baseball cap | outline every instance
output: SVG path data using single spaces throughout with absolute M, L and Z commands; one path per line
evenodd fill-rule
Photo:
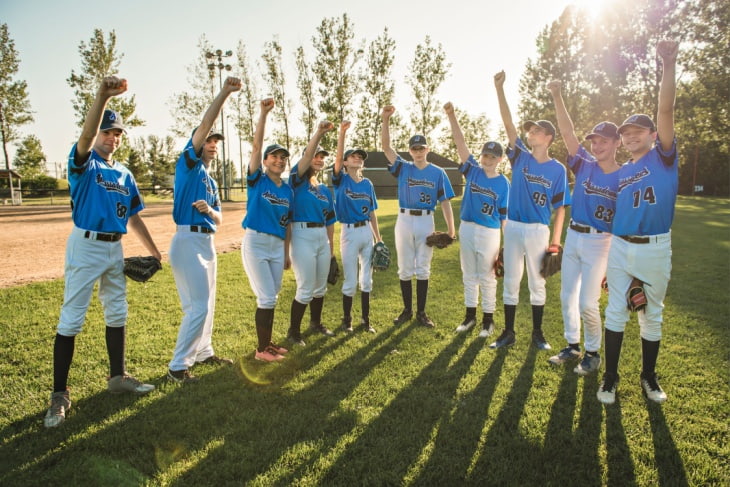
M 625 120 L 622 125 L 618 129 L 618 133 L 621 134 L 623 130 L 629 126 L 636 126 L 649 129 L 651 132 L 655 132 L 656 130 L 655 124 L 649 116 L 644 114 L 634 114 Z
M 485 155 L 492 155 L 498 157 L 503 157 L 503 149 L 501 145 L 497 142 L 493 141 L 488 141 L 490 142 L 485 143 L 480 154 Z
M 114 129 L 119 129 L 126 132 L 121 115 L 117 112 L 112 110 L 106 109 L 104 112 L 102 121 L 99 130 L 102 131 Z
M 281 151 L 289 158 L 290 154 L 288 150 L 282 146 L 278 144 L 272 144 L 268 146 L 267 146 L 264 152 L 263 157 L 265 160 L 268 156 L 268 155 L 274 152 Z
M 594 137 L 597 136 L 608 139 L 619 139 L 618 130 L 617 126 L 610 122 L 605 121 L 600 123 L 595 126 L 590 134 L 586 135 L 585 139 L 589 140 Z
M 363 160 L 366 160 L 368 156 L 367 152 L 362 149 L 349 149 L 351 150 L 347 150 L 344 154 L 344 160 L 346 160 L 350 155 L 355 154 L 359 154 L 361 155 Z
M 329 152 L 322 147 L 318 145 L 314 153 L 315 156 L 319 154 L 320 153 L 324 153 L 325 156 L 329 156 L 330 155 Z M 302 151 L 302 154 L 303 156 L 306 152 L 306 146 Z
M 409 143 L 409 148 L 418 147 L 427 147 L 427 142 L 425 136 L 421 135 L 415 135 L 410 138 Z
M 556 134 L 556 130 L 554 126 L 550 121 L 546 120 L 539 120 L 537 121 L 528 121 L 524 122 L 522 127 L 525 132 L 529 131 L 532 126 L 538 126 L 545 130 L 547 134 L 552 136 L 554 140 Z
M 212 129 L 206 138 L 206 142 L 212 138 L 216 138 L 219 140 L 225 140 L 225 137 L 219 132 L 214 129 Z

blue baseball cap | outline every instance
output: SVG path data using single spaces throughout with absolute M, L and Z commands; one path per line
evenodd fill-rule
M 636 126 L 648 129 L 652 132 L 656 132 L 656 127 L 652 119 L 648 115 L 642 114 L 634 114 L 625 120 L 622 125 L 618 129 L 618 134 L 621 134 L 624 129 L 630 126 Z
M 527 120 L 529 121 L 524 122 L 522 127 L 525 132 L 529 131 L 533 126 L 537 126 L 543 129 L 547 134 L 552 136 L 554 140 L 556 134 L 556 130 L 554 126 L 550 121 L 546 120 L 541 120 L 533 121 Z
M 117 112 L 112 110 L 106 109 L 104 112 L 102 121 L 99 130 L 102 131 L 117 129 L 121 130 L 126 133 L 126 129 L 125 129 L 121 115 Z
M 366 160 L 368 156 L 367 152 L 362 149 L 349 149 L 351 150 L 347 150 L 344 154 L 344 160 L 345 160 L 353 154 L 357 154 L 361 155 L 362 159 Z
M 492 155 L 498 157 L 502 157 L 504 152 L 502 146 L 498 142 L 492 141 L 488 141 L 490 142 L 485 143 L 480 154 L 485 155 Z
M 600 123 L 595 126 L 590 134 L 586 135 L 585 139 L 589 140 L 596 136 L 608 139 L 612 139 L 616 140 L 620 138 L 617 126 L 611 122 L 604 121 Z
M 268 146 L 266 148 L 264 152 L 263 157 L 265 160 L 268 156 L 268 155 L 274 152 L 280 151 L 284 153 L 287 158 L 291 155 L 287 149 L 280 145 L 275 143 Z
M 409 143 L 409 148 L 418 147 L 427 147 L 428 145 L 425 136 L 421 135 L 415 135 L 410 138 Z

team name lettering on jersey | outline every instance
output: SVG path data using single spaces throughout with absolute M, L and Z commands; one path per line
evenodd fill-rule
M 309 190 L 308 188 L 309 193 L 316 197 L 319 200 L 324 202 L 328 202 L 329 201 L 327 197 L 319 192 L 317 187 L 311 186 L 310 184 Z
M 540 175 L 534 175 L 529 173 L 526 166 L 522 171 L 526 180 L 531 183 L 534 183 L 542 186 L 549 189 L 552 185 L 552 181 Z
M 116 192 L 125 196 L 130 194 L 128 188 L 118 183 L 110 181 L 105 181 L 101 174 L 97 174 L 96 179 L 96 183 L 101 186 L 107 191 L 111 191 Z
M 477 193 L 494 199 L 498 199 L 498 195 L 490 188 L 484 188 L 478 185 L 473 181 L 470 185 L 470 189 L 473 193 Z
M 625 178 L 620 179 L 619 182 L 618 190 L 619 194 L 623 189 L 645 178 L 650 176 L 651 173 L 648 167 L 644 167 L 642 170 L 635 174 Z
M 274 205 L 289 207 L 290 203 L 288 199 L 284 198 L 279 198 L 274 194 L 266 190 L 261 196 L 271 204 Z
M 424 186 L 422 187 L 434 188 L 435 186 L 435 182 L 427 180 L 425 180 L 413 179 L 409 177 L 407 181 L 409 187 Z
M 610 187 L 602 187 L 593 185 L 589 179 L 586 179 L 582 184 L 584 191 L 585 195 L 597 195 L 602 196 L 611 200 L 615 201 L 617 197 L 617 192 L 610 189 Z
M 353 191 L 348 188 L 348 189 L 345 190 L 345 195 L 349 198 L 353 200 L 365 200 L 369 202 L 369 203 L 373 203 L 372 202 L 370 195 L 366 193 L 360 193 Z
M 215 194 L 210 184 L 209 178 L 206 176 L 205 175 L 202 179 L 203 184 L 205 185 L 206 191 L 209 194 L 213 195 Z

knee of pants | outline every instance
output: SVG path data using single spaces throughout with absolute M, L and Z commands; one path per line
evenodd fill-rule
M 309 304 L 312 300 L 314 297 L 313 293 L 310 291 L 303 291 L 297 290 L 297 292 L 295 296 L 296 301 L 303 304 Z
M 277 296 L 269 297 L 268 295 L 267 297 L 257 298 L 257 307 L 263 309 L 275 309 L 277 301 Z
M 347 281 L 343 282 L 342 290 L 342 294 L 348 296 L 352 297 L 355 294 L 357 286 L 357 281 L 353 279 L 352 281 Z
M 207 301 L 205 302 L 193 303 L 191 308 L 186 317 L 189 321 L 194 322 L 203 322 L 206 318 L 208 314 L 208 310 Z
M 662 322 L 646 319 L 640 319 L 640 336 L 644 339 L 650 341 L 657 341 L 661 340 L 662 336 Z

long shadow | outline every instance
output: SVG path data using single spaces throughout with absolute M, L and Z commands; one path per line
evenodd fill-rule
M 434 444 L 433 451 L 414 484 L 426 485 L 443 482 L 446 477 L 462 483 L 468 483 L 472 481 L 470 473 L 472 461 L 480 455 L 480 441 L 483 435 L 484 428 L 489 419 L 489 412 L 492 398 L 500 379 L 506 353 L 497 353 L 476 387 L 469 393 L 463 396 L 453 411 L 445 410 Z M 484 347 L 485 343 L 483 339 L 473 341 L 465 355 L 470 354 L 473 347 Z M 439 471 L 446 465 L 450 468 L 447 472 Z M 486 349 L 482 353 L 492 354 L 492 350 Z M 461 452 L 456 456 L 454 452 Z
M 580 452 L 575 450 L 572 427 L 576 404 L 577 388 L 579 377 L 571 371 L 572 367 L 560 367 L 559 370 L 562 375 L 555 399 L 550 410 L 550 417 L 547 424 L 542 455 L 544 475 L 548 482 L 558 482 L 559 480 L 573 477 L 580 468 L 581 457 Z
M 532 388 L 534 370 L 538 351 L 530 345 L 524 362 L 500 411 L 490 429 L 483 446 L 481 456 L 474 466 L 471 477 L 477 485 L 541 485 L 545 479 L 541 474 L 541 449 L 540 445 L 530 441 L 520 433 L 520 423 L 528 397 Z M 517 456 L 528 459 L 519 469 L 515 468 L 513 460 Z
M 325 485 L 340 485 L 348 478 L 352 478 L 353 472 L 363 485 L 393 485 L 401 483 L 409 470 L 422 454 L 434 430 L 444 419 L 445 411 L 450 411 L 454 405 L 454 393 L 481 348 L 482 341 L 472 343 L 457 360 L 453 361 L 466 337 L 462 334 L 457 336 L 392 400 L 371 423 L 366 426 L 356 440 L 347 446 L 319 482 Z
M 654 453 L 659 479 L 660 486 L 685 486 L 689 485 L 686 474 L 685 468 L 681 457 L 667 425 L 663 410 L 661 406 L 647 401 L 647 406 L 654 447 Z
M 637 485 L 635 474 L 635 467 L 631 458 L 631 453 L 628 445 L 624 428 L 622 421 L 622 414 L 620 401 L 620 397 L 617 395 L 616 403 L 605 407 L 606 423 L 606 442 L 607 484 L 611 486 L 630 486 Z
M 583 386 L 578 424 L 574 433 L 574 447 L 579 457 L 577 465 L 582 468 L 576 470 L 575 476 L 582 479 L 586 485 L 600 485 L 602 473 L 601 461 L 599 454 L 600 437 L 603 420 L 601 408 L 601 404 L 597 399 L 596 395 L 599 385 L 599 378 L 597 374 L 582 378 Z

